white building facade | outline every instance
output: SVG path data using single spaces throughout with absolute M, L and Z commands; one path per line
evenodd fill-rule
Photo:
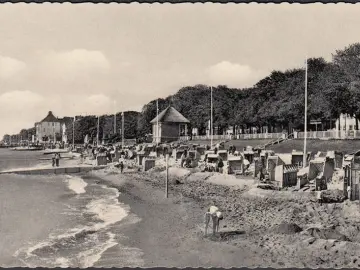
M 57 118 L 55 117 L 51 111 L 49 111 L 48 115 L 41 121 L 35 124 L 36 132 L 36 141 L 41 142 L 54 142 L 58 141 L 60 136 L 62 135 L 61 132 L 61 121 Z
M 359 120 L 354 117 L 347 114 L 341 114 L 339 118 L 335 121 L 336 130 L 345 131 L 351 131 L 356 130 L 356 125 L 357 123 L 359 127 Z

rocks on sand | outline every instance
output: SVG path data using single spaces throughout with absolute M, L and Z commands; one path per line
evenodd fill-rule
M 283 234 L 295 234 L 300 232 L 304 230 L 296 224 L 292 223 L 287 223 L 283 222 L 283 223 L 274 226 L 274 230 L 276 233 Z
M 337 189 L 335 190 L 326 190 L 322 191 L 322 199 L 324 203 L 339 203 L 344 202 L 346 198 L 343 192 L 343 191 Z

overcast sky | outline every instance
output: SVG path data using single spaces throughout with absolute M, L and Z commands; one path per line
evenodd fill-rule
M 150 100 L 176 93 L 182 86 L 200 84 L 223 84 L 233 87 L 246 87 L 252 85 L 275 69 L 282 70 L 301 66 L 304 62 L 305 55 L 320 57 L 330 60 L 335 50 L 360 41 L 360 5 L 340 4 L 335 5 L 263 4 L 177 4 L 135 4 L 103 4 L 6 4 L 0 5 L 0 137 L 5 133 L 17 133 L 22 128 L 29 128 L 46 116 L 50 109 L 59 117 L 76 115 L 112 113 L 116 102 L 116 110 L 138 110 Z

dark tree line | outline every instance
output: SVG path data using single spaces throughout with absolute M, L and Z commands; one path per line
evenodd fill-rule
M 303 68 L 281 71 L 274 71 L 250 88 L 244 89 L 237 89 L 224 86 L 213 87 L 214 126 L 218 128 L 220 133 L 230 126 L 237 126 L 241 129 L 246 129 L 250 127 L 255 127 L 260 131 L 262 126 L 267 126 L 270 132 L 281 132 L 285 130 L 291 131 L 293 129 L 304 130 L 305 92 L 305 64 Z M 334 119 L 338 118 L 341 113 L 347 113 L 360 118 L 360 43 L 356 43 L 334 53 L 332 62 L 328 62 L 321 58 L 314 58 L 308 59 L 308 129 L 315 128 L 310 125 L 310 120 L 320 120 L 329 128 L 334 128 Z M 180 112 L 191 121 L 191 125 L 198 128 L 200 134 L 205 134 L 207 124 L 210 118 L 210 87 L 203 85 L 183 87 L 174 95 L 158 102 L 161 107 L 171 104 Z M 139 122 L 141 129 L 145 132 L 152 132 L 148 121 L 156 115 L 154 106 L 156 99 L 144 106 Z
M 68 140 L 68 142 L 72 142 L 73 134 L 73 123 L 75 132 L 74 141 L 76 143 L 83 143 L 87 134 L 88 136 L 89 142 L 96 142 L 97 138 L 98 122 L 98 116 L 89 116 L 81 117 L 80 115 L 74 123 L 73 120 L 66 122 L 66 133 Z M 117 142 L 121 141 L 122 136 L 121 132 L 122 124 L 122 114 L 117 112 L 116 117 L 116 126 L 114 126 L 114 122 L 115 118 L 114 115 L 103 115 L 99 117 L 99 140 L 106 139 L 110 142 Z M 138 135 L 137 124 L 140 113 L 133 111 L 124 112 L 124 138 L 129 139 L 135 139 Z

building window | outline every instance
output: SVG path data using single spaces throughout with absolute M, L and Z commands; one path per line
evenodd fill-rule
M 44 127 L 43 132 L 45 132 L 45 128 Z
M 353 125 L 349 125 L 349 130 L 353 130 Z

